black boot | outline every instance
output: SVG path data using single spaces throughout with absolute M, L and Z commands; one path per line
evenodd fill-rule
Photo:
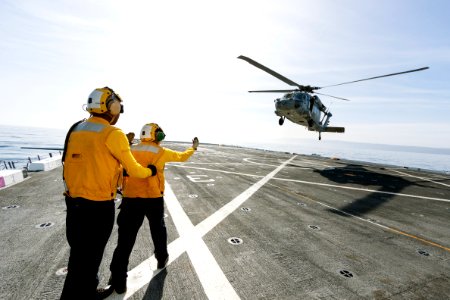
M 96 295 L 95 299 L 98 300 L 104 299 L 108 297 L 113 293 L 114 289 L 111 285 L 106 286 L 108 287 L 102 288 L 97 288 Z
M 165 259 L 157 260 L 158 261 L 157 266 L 158 269 L 161 269 L 167 266 L 168 260 L 168 255 Z
M 121 294 L 125 293 L 127 289 L 126 282 L 126 277 L 122 279 L 121 279 L 111 276 L 108 283 L 109 284 L 110 284 L 114 291 L 115 289 L 116 293 Z

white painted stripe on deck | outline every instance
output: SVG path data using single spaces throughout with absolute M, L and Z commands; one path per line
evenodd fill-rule
M 417 198 L 429 200 L 446 202 L 450 202 L 450 199 L 438 198 L 417 195 L 398 193 L 383 191 L 376 190 L 364 188 L 352 187 L 342 185 L 330 184 L 314 182 L 292 179 L 280 178 L 273 177 L 274 180 L 288 181 L 314 185 L 331 187 L 341 189 L 347 189 L 352 190 L 363 191 L 372 193 L 376 193 L 394 195 L 400 195 L 398 196 Z M 227 171 L 215 169 L 194 167 L 190 166 L 175 166 L 178 167 L 192 169 L 196 169 L 215 172 L 239 175 L 253 177 L 262 177 L 261 175 L 257 175 L 244 173 Z
M 224 219 L 235 210 L 297 156 L 293 156 L 235 198 L 231 201 L 195 227 L 193 225 L 176 198 L 169 184 L 166 181 L 165 199 L 166 205 L 174 222 L 180 237 L 168 245 L 169 259 L 168 265 L 175 260 L 186 250 L 201 282 L 205 292 L 209 299 L 240 299 L 236 293 L 213 256 L 202 239 L 203 236 L 211 230 Z M 126 299 L 130 297 L 140 289 L 151 281 L 161 270 L 154 270 L 156 267 L 156 261 L 153 255 L 133 269 L 128 272 L 127 287 L 127 293 L 119 295 L 114 292 L 108 299 Z
M 213 214 L 200 223 L 196 226 L 203 235 L 207 233 L 241 205 L 249 198 L 258 190 L 271 179 L 273 179 L 275 175 L 289 163 L 297 157 L 293 155 L 293 157 L 283 163 L 274 170 L 259 181 L 246 190 Z
M 313 200 L 315 202 L 329 209 L 337 211 L 350 217 L 352 217 L 371 224 L 382 228 L 389 231 L 405 236 L 418 240 L 429 245 L 435 246 L 450 252 L 450 248 L 418 236 L 411 234 L 395 228 L 380 224 L 371 220 L 360 217 L 349 213 L 326 204 L 319 201 Z
M 312 185 L 323 186 L 343 189 L 354 190 L 363 191 L 373 193 L 378 193 L 382 194 L 395 195 L 407 197 L 417 198 L 436 201 L 446 202 L 450 202 L 450 199 L 437 198 L 431 197 L 423 196 L 408 194 L 398 193 L 383 191 L 375 190 L 364 188 L 351 187 L 347 186 L 338 185 L 321 183 L 304 181 L 302 180 L 287 179 L 281 178 L 273 178 L 276 180 L 295 182 L 307 184 Z
M 121 295 L 114 293 L 106 299 L 113 300 L 118 300 L 127 299 L 151 281 L 151 279 L 157 275 L 162 269 L 156 269 L 157 265 L 156 259 L 153 254 L 152 256 L 142 262 L 137 266 L 133 269 L 127 272 L 128 276 L 127 281 L 127 292 Z M 183 245 L 184 240 L 179 238 L 174 241 L 168 245 L 169 258 L 168 265 L 179 257 L 185 250 L 184 243 Z
M 422 180 L 431 182 L 437 184 L 442 185 L 448 187 L 450 187 L 450 185 L 440 182 L 435 181 L 431 179 L 425 177 L 421 177 L 406 173 L 396 170 L 390 170 L 397 173 L 398 173 L 402 175 L 411 177 L 420 179 Z
M 194 226 L 184 211 L 169 185 L 167 185 L 165 192 L 165 202 L 182 241 L 181 243 L 186 249 L 192 264 L 203 287 L 205 293 L 209 299 L 240 299 L 218 264 L 214 257 L 203 240 L 202 236 Z

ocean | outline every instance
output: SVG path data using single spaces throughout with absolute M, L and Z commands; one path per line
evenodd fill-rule
M 48 158 L 52 154 L 60 153 L 60 151 L 54 150 L 30 149 L 22 149 L 22 147 L 51 148 L 63 148 L 66 132 L 62 130 L 45 128 L 27 127 L 0 125 L 0 169 L 10 168 L 11 162 L 14 162 L 15 168 L 18 169 L 25 167 L 30 160 L 34 162 L 44 158 Z
M 408 168 L 431 170 L 450 174 L 450 149 L 422 147 L 375 144 L 360 143 L 326 140 L 297 139 L 293 140 L 264 143 L 243 143 L 237 146 L 243 146 L 261 149 L 295 153 L 299 154 L 316 155 L 372 163 L 377 163 Z M 0 169 L 8 168 L 10 162 L 14 162 L 16 169 L 20 169 L 25 166 L 29 160 L 34 161 L 48 157 L 52 154 L 59 153 L 59 150 L 25 149 L 21 147 L 52 148 L 63 148 L 66 130 L 43 128 L 0 125 Z
M 287 141 L 269 144 L 249 143 L 244 146 L 301 154 L 316 155 L 326 157 L 343 159 L 401 167 L 406 168 L 436 171 L 450 174 L 450 149 L 425 147 L 377 144 L 336 141 L 330 140 L 322 141 L 303 139 L 299 139 L 295 141 Z

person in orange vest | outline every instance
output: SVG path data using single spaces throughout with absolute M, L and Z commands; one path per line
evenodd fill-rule
M 127 137 L 120 129 L 112 125 L 116 124 L 123 110 L 122 99 L 111 88 L 106 87 L 96 89 L 89 95 L 86 109 L 90 114 L 89 119 L 75 123 L 70 129 L 66 137 L 63 156 L 63 178 L 65 186 L 65 200 L 67 208 L 66 225 L 66 235 L 70 248 L 70 252 L 67 275 L 60 299 L 102 299 L 108 296 L 108 291 L 97 289 L 98 283 L 98 271 L 102 258 L 104 250 L 113 228 L 115 216 L 115 205 L 114 201 L 118 187 L 121 183 L 123 168 L 131 175 L 137 178 L 145 178 L 156 175 L 156 167 L 148 164 L 143 167 L 136 161 L 131 152 Z
M 138 178 L 130 174 L 124 178 L 123 196 L 117 221 L 118 227 L 118 242 L 114 252 L 112 261 L 110 265 L 111 275 L 109 282 L 110 288 L 121 294 L 127 290 L 126 281 L 129 257 L 135 243 L 137 234 L 145 217 L 148 219 L 154 248 L 154 253 L 158 262 L 156 267 L 164 268 L 168 262 L 167 239 L 167 233 L 164 220 L 164 170 L 166 162 L 183 162 L 193 155 L 199 144 L 197 136 L 192 140 L 192 146 L 183 152 L 179 152 L 160 146 L 161 141 L 165 138 L 165 133 L 156 123 L 150 123 L 143 126 L 140 135 L 140 143 L 131 147 L 132 152 L 137 161 L 143 165 L 151 164 L 156 166 L 158 175 L 148 178 Z

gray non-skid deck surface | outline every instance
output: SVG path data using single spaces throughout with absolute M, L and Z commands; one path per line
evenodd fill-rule
M 133 299 L 205 299 L 210 298 L 271 299 L 450 299 L 450 179 L 448 175 L 301 155 L 213 145 L 202 145 L 189 162 L 168 164 L 166 168 L 166 179 L 175 196 L 166 195 L 166 200 L 182 207 L 181 211 L 166 209 L 170 251 L 176 251 L 166 269 L 152 273 L 155 263 L 152 257 L 145 268 L 150 272 L 141 276 L 142 287 L 126 295 Z M 63 285 L 69 250 L 65 236 L 65 206 L 62 194 L 61 167 L 48 172 L 34 173 L 23 182 L 0 191 L 0 260 L 0 299 L 58 299 Z M 141 263 L 151 257 L 153 249 L 146 221 L 140 232 L 130 260 L 129 270 L 142 270 Z M 200 239 L 192 240 L 193 244 L 202 244 L 208 255 L 197 252 L 189 239 L 181 239 L 175 224 L 187 215 L 187 224 L 195 230 L 204 228 Z M 108 268 L 117 238 L 116 225 L 106 249 L 100 272 L 101 285 L 105 285 L 109 276 Z M 182 151 L 187 144 L 165 143 L 166 147 Z M 225 213 L 224 205 L 237 202 L 238 206 Z M 232 244 L 229 238 L 238 238 L 241 243 Z M 113 294 L 110 299 L 120 299 L 124 297 Z M 269 174 L 285 163 L 276 174 Z M 204 224 L 213 219 L 213 226 Z

